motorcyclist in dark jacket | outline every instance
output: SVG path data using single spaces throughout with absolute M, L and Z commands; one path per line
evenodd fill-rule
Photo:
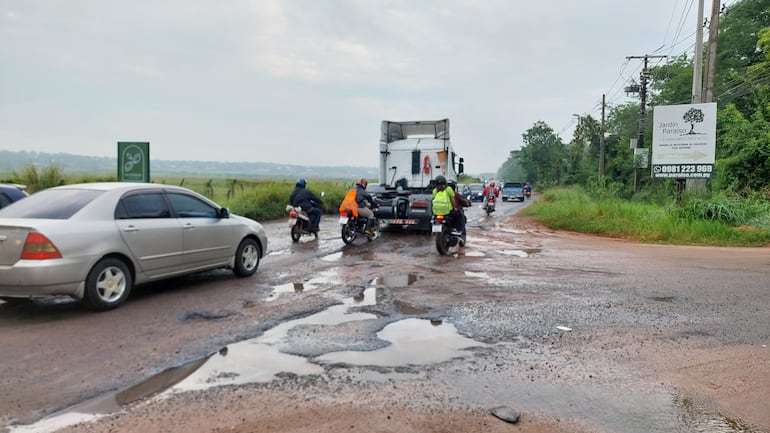
M 296 183 L 294 190 L 290 193 L 289 201 L 292 206 L 299 207 L 308 214 L 313 227 L 313 231 L 317 232 L 319 229 L 320 220 L 322 215 L 322 211 L 320 208 L 321 200 L 314 194 L 310 190 L 306 189 L 307 181 L 303 178 L 299 178 Z

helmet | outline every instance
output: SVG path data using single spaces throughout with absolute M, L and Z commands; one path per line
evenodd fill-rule
M 447 182 L 446 178 L 442 175 L 438 175 L 435 179 L 435 184 L 438 185 L 446 185 L 447 183 Z
M 495 187 L 495 182 L 493 181 L 491 182 L 490 182 L 489 186 L 491 187 Z
M 366 189 L 368 185 L 368 181 L 364 178 L 361 178 L 356 181 L 356 184 L 361 186 L 365 189 Z
M 296 183 L 296 186 L 299 187 L 305 187 L 307 183 L 306 179 L 302 178 L 299 178 Z

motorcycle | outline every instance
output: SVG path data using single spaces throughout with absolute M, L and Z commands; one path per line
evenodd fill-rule
M 369 242 L 380 236 L 380 222 L 378 218 L 374 218 L 371 223 L 371 227 L 367 228 L 369 224 L 369 219 L 361 216 L 355 216 L 352 211 L 348 210 L 340 211 L 339 222 L 341 226 L 341 235 L 343 242 L 347 245 L 351 245 L 359 235 L 365 236 Z
M 287 205 L 286 210 L 289 214 L 288 224 L 291 230 L 291 237 L 294 243 L 298 242 L 303 235 L 312 235 L 317 239 L 318 235 L 317 231 L 313 230 L 309 215 L 299 207 L 294 207 L 290 205 Z
M 526 189 L 525 192 L 525 199 L 527 199 L 531 198 L 531 191 L 530 189 Z
M 434 215 L 432 221 L 432 231 L 435 235 L 435 242 L 437 251 L 442 255 L 448 254 L 450 248 L 458 245 L 460 246 L 464 246 L 466 242 L 466 232 L 459 233 L 451 228 L 448 219 L 448 215 Z
M 484 209 L 488 217 L 492 212 L 496 211 L 495 210 L 495 202 L 496 198 L 494 194 L 489 194 L 488 199 L 487 197 L 486 205 Z

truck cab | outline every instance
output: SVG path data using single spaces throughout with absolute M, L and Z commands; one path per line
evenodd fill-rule
M 384 224 L 400 227 L 406 230 L 429 231 L 432 214 L 432 195 L 433 183 L 436 176 L 443 175 L 449 182 L 456 183 L 458 174 L 463 173 L 463 159 L 456 154 L 451 144 L 449 132 L 449 118 L 435 121 L 409 121 L 403 122 L 385 121 L 381 123 L 379 170 L 379 184 L 368 191 L 376 197 L 379 207 L 374 213 Z

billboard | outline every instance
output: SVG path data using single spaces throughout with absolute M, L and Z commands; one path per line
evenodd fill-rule
M 118 181 L 127 182 L 150 182 L 149 147 L 149 142 L 118 142 L 118 156 L 117 161 L 118 167 Z
M 665 106 L 655 106 L 653 116 L 653 132 L 652 155 L 651 161 L 653 178 L 710 178 L 713 174 L 715 155 L 716 133 L 716 121 L 717 103 L 702 103 Z

